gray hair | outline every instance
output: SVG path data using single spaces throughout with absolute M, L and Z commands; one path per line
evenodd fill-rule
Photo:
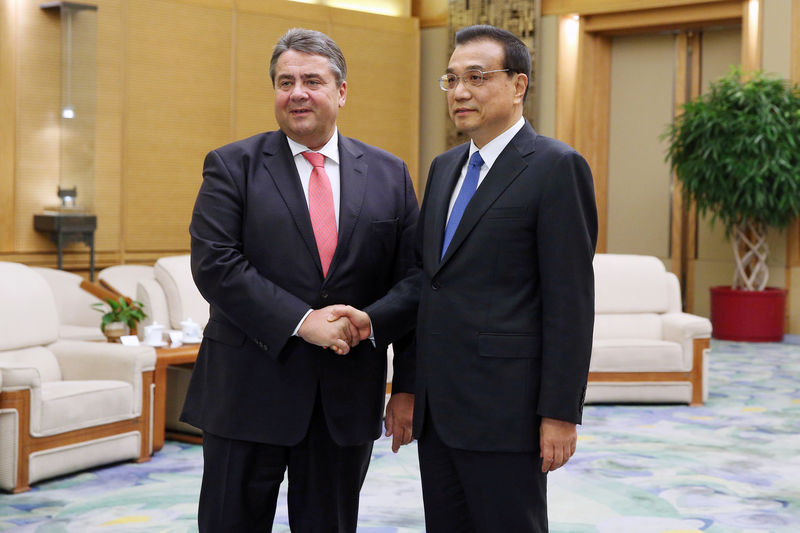
M 280 38 L 273 50 L 269 68 L 269 74 L 274 86 L 276 64 L 280 55 L 289 50 L 293 50 L 307 54 L 318 55 L 328 58 L 331 69 L 336 79 L 337 85 L 341 86 L 346 79 L 347 68 L 344 56 L 337 44 L 329 36 L 317 31 L 300 28 L 293 28 Z

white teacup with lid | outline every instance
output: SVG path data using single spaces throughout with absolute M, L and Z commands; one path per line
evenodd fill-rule
M 183 342 L 200 342 L 201 338 L 201 328 L 199 324 L 195 322 L 190 318 L 188 318 L 181 322 L 181 326 L 183 335 Z
M 155 346 L 161 346 L 164 344 L 163 340 L 164 326 L 154 321 L 153 323 L 145 327 L 144 343 L 148 345 Z

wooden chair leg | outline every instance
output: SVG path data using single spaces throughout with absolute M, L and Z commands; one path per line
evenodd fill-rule
M 693 365 L 690 374 L 690 380 L 692 387 L 692 394 L 690 406 L 703 406 L 703 356 L 704 352 L 710 345 L 710 339 L 706 338 L 702 339 L 693 339 Z

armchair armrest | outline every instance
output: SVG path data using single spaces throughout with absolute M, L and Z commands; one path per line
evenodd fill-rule
M 151 346 L 125 346 L 118 344 L 95 342 L 60 340 L 48 346 L 58 360 L 63 380 L 117 380 L 129 382 L 135 385 L 141 382 L 141 375 L 143 371 L 154 370 L 156 358 L 155 351 Z
M 41 377 L 38 369 L 25 363 L 9 362 L 4 362 L 0 364 L 0 389 L 5 390 L 15 390 L 29 388 L 41 388 Z
M 662 315 L 663 336 L 665 340 L 681 343 L 687 339 L 710 337 L 712 329 L 710 321 L 708 319 L 692 314 L 680 312 L 681 313 L 666 313 Z

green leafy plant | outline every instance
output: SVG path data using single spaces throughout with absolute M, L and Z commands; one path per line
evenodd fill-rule
M 769 77 L 758 71 L 745 77 L 740 68 L 733 67 L 728 74 L 710 85 L 710 91 L 684 105 L 681 113 L 662 136 L 669 141 L 667 157 L 682 186 L 684 198 L 695 202 L 700 215 L 711 214 L 711 222 L 720 221 L 733 246 L 737 266 L 732 288 L 763 291 L 768 281 L 767 257 L 769 252 L 766 239 L 767 228 L 784 229 L 800 215 L 800 89 L 779 78 Z
M 101 330 L 105 332 L 106 326 L 111 323 L 116 322 L 121 322 L 126 324 L 132 331 L 137 329 L 137 323 L 147 317 L 143 310 L 143 303 L 133 300 L 129 302 L 123 297 L 119 297 L 117 301 L 111 298 L 105 298 L 103 302 L 96 302 L 91 306 L 100 312 L 104 313 L 101 319 Z

